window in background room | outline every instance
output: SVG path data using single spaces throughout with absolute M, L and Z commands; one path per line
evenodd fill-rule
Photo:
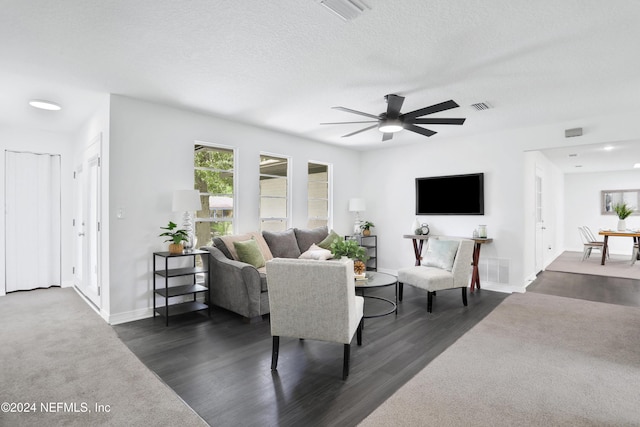
M 200 191 L 202 207 L 196 214 L 195 224 L 196 248 L 211 244 L 214 237 L 233 233 L 234 207 L 235 194 L 234 189 L 235 150 L 231 148 L 196 143 L 194 151 L 194 188 Z
M 310 228 L 325 226 L 331 228 L 330 203 L 330 165 L 308 162 L 308 221 L 307 226 Z
M 260 154 L 260 227 L 262 231 L 283 231 L 288 228 L 289 206 L 289 182 L 288 178 L 289 174 L 289 162 L 288 158 L 264 154 Z

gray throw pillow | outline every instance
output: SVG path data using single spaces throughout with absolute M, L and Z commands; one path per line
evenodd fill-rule
M 317 244 L 327 237 L 328 233 L 328 228 L 325 226 L 312 229 L 303 229 L 295 228 L 294 231 L 299 249 L 301 253 L 305 252 L 310 248 L 312 244 Z
M 297 243 L 294 231 L 293 229 L 289 229 L 282 232 L 277 232 L 263 231 L 262 234 L 269 247 L 274 258 L 298 258 L 301 254 L 300 250 Z
M 425 259 L 424 266 L 440 268 L 451 272 L 459 245 L 459 241 L 449 240 L 443 240 L 429 239 L 427 251 Z

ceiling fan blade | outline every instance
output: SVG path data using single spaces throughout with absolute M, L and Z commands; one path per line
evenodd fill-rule
M 348 124 L 352 124 L 371 123 L 376 123 L 379 121 L 354 121 L 350 122 L 336 122 L 320 123 L 320 125 L 329 125 Z
M 429 137 L 433 135 L 438 132 L 416 126 L 412 124 L 409 124 L 405 123 L 405 129 L 411 131 L 421 134 L 425 136 Z
M 383 133 L 382 141 L 385 142 L 383 141 L 391 140 L 393 137 L 393 133 Z
M 393 94 L 388 94 L 386 98 L 388 104 L 386 116 L 387 118 L 394 119 L 399 117 L 401 108 L 403 104 L 404 97 Z
M 334 109 L 342 111 L 360 115 L 376 119 L 379 119 L 379 117 L 375 115 L 355 110 L 344 107 L 337 106 L 331 108 Z
M 379 125 L 376 124 L 359 130 L 342 136 L 343 138 L 346 137 L 352 136 L 365 131 L 375 128 Z
M 400 115 L 400 119 L 410 119 L 450 109 L 455 108 L 460 106 L 454 101 L 450 100 L 444 102 L 420 109 Z
M 417 124 L 433 124 L 454 125 L 461 125 L 465 123 L 466 118 L 417 118 L 410 121 L 410 123 Z

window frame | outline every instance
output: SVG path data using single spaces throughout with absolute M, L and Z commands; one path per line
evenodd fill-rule
M 232 235 L 236 232 L 238 213 L 237 195 L 238 183 L 238 174 L 236 173 L 238 170 L 238 151 L 237 147 L 217 143 L 195 140 L 193 146 L 193 157 L 192 162 L 194 174 L 196 170 L 210 170 L 216 172 L 229 172 L 232 174 L 233 190 L 232 198 L 233 214 L 230 220 L 222 218 L 200 218 L 196 215 L 194 218 L 194 227 L 197 222 L 217 223 L 226 222 L 231 222 Z M 195 155 L 197 146 L 202 146 L 207 148 L 216 149 L 227 151 L 231 151 L 233 155 L 233 165 L 231 170 L 196 167 L 195 164 Z M 195 189 L 200 190 L 195 187 L 195 178 L 192 187 Z
M 291 178 L 292 172 L 292 166 L 293 160 L 291 156 L 284 155 L 271 152 L 261 151 L 260 150 L 258 158 L 258 226 L 258 230 L 262 231 L 262 226 L 263 220 L 284 220 L 285 226 L 285 230 L 291 228 L 292 198 L 292 182 Z M 286 176 L 284 179 L 286 179 L 286 218 L 274 217 L 263 217 L 261 212 L 262 200 L 262 191 L 260 187 L 260 179 L 264 176 L 283 179 L 283 177 L 276 175 L 263 174 L 261 170 L 261 158 L 264 156 L 273 157 L 285 160 L 287 161 Z M 280 198 L 282 197 L 268 196 L 263 196 L 269 198 Z
M 309 197 L 309 165 L 312 164 L 326 166 L 327 168 L 327 225 L 328 229 L 333 229 L 333 164 L 326 162 L 312 160 L 308 160 L 307 165 L 307 224 L 309 224 L 311 220 L 320 219 L 324 218 L 311 218 L 309 210 L 309 203 L 312 199 Z M 323 199 L 314 199 L 313 200 L 325 200 Z

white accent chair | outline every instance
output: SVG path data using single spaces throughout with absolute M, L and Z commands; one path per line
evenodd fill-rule
M 344 348 L 343 361 L 343 381 L 349 375 L 350 344 L 356 332 L 358 345 L 362 344 L 362 326 L 364 298 L 355 295 L 355 287 L 353 261 L 348 259 L 325 261 L 276 258 L 266 263 L 269 294 L 270 318 L 272 339 L 272 360 L 271 369 L 276 371 L 279 352 L 279 338 L 282 336 L 342 343 Z
M 399 294 L 399 300 L 402 301 L 404 283 L 428 291 L 427 312 L 432 313 L 433 297 L 437 291 L 456 288 L 461 288 L 463 304 L 467 307 L 467 286 L 469 286 L 474 244 L 472 240 L 449 237 L 431 237 L 427 242 L 427 252 L 421 265 L 398 270 Z

